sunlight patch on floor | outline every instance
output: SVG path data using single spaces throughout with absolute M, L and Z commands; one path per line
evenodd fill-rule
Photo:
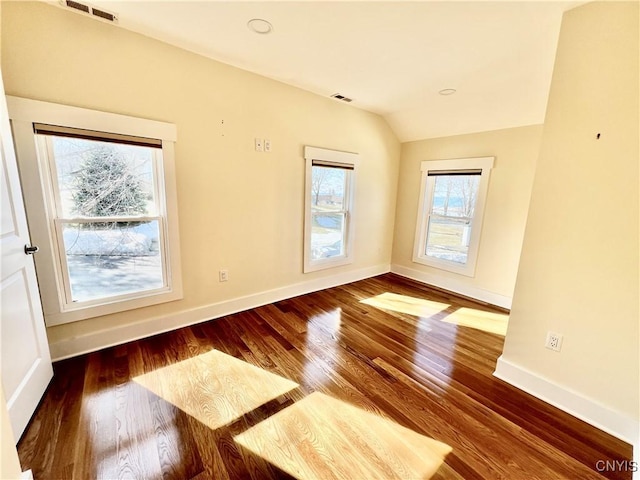
M 296 388 L 298 384 L 219 351 L 212 351 L 133 378 L 136 382 L 195 418 L 212 429 L 221 427 L 283 394 Z
M 362 303 L 373 306 L 377 308 L 390 310 L 402 313 L 423 317 L 429 317 L 441 312 L 450 307 L 449 304 L 422 299 L 394 293 L 387 292 L 380 295 L 359 301 Z
M 506 336 L 509 316 L 505 314 L 488 312 L 469 308 L 461 308 L 441 319 L 441 321 L 454 324 L 460 326 L 468 327 L 503 336 Z
M 417 316 L 424 318 L 431 317 L 448 309 L 451 305 L 443 303 L 387 292 L 377 296 L 362 300 L 359 302 L 379 308 Z M 494 313 L 468 308 L 460 308 L 438 320 L 460 326 L 473 328 L 505 337 L 509 318 L 507 314 Z
M 320 393 L 316 392 L 233 438 L 236 442 L 299 480 L 325 478 L 350 479 L 384 478 L 389 479 L 417 478 L 428 479 L 437 471 L 452 448 L 445 444 L 414 432 L 391 421 Z

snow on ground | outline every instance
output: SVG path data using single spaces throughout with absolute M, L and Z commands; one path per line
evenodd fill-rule
M 155 255 L 157 252 L 152 251 L 152 238 L 148 235 L 137 232 L 135 228 L 125 228 L 98 230 L 99 229 L 88 230 L 69 228 L 65 228 L 64 233 L 64 242 L 67 255 L 121 255 L 142 256 Z

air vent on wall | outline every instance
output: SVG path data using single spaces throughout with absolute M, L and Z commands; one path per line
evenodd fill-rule
M 90 7 L 86 5 L 70 0 L 67 0 L 66 2 L 66 6 L 86 13 L 90 13 Z
M 352 102 L 352 99 L 344 96 L 338 93 L 331 95 L 331 98 L 333 98 L 346 102 Z
M 92 10 L 93 15 L 94 15 L 112 22 L 115 22 L 117 19 L 115 15 L 111 13 L 101 10 L 94 8 Z
M 97 8 L 90 5 L 90 4 L 78 2 L 73 0 L 61 0 L 60 3 L 63 6 L 72 9 L 77 12 L 93 16 L 113 23 L 117 23 L 118 19 L 116 14 L 105 10 L 101 8 Z

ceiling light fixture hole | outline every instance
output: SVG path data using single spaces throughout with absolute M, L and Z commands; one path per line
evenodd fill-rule
M 261 35 L 272 33 L 273 27 L 271 23 L 263 19 L 256 18 L 248 21 L 247 25 L 250 30 L 258 34 L 263 34 Z
M 445 88 L 447 89 L 443 89 L 438 92 L 441 95 L 445 96 L 452 95 L 455 93 L 456 93 L 456 89 L 450 88 Z

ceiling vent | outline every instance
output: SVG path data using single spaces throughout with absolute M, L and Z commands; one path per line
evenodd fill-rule
M 104 10 L 104 9 L 95 7 L 89 4 L 72 0 L 61 0 L 60 3 L 62 6 L 73 10 L 79 13 L 81 13 L 95 17 L 97 17 L 103 20 L 113 23 L 117 23 L 118 19 L 117 15 L 115 13 Z
M 353 99 L 344 96 L 338 93 L 331 95 L 331 98 L 334 98 L 348 103 L 353 101 L 351 100 Z

